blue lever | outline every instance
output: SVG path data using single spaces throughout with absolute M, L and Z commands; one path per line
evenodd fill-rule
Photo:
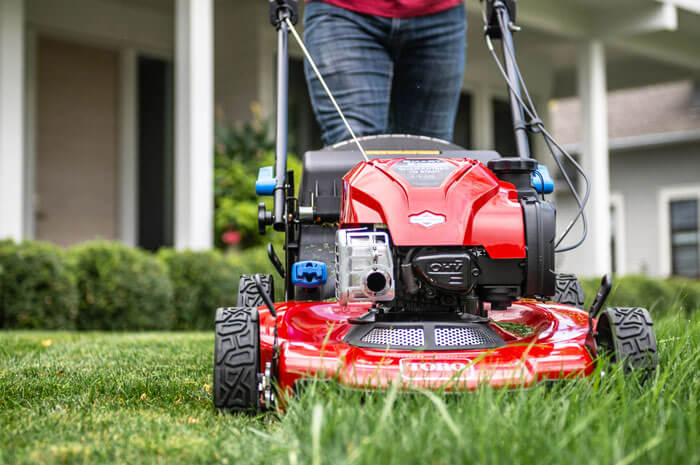
M 296 286 L 304 288 L 312 288 L 319 287 L 326 283 L 327 279 L 327 267 L 325 263 L 317 261 L 300 261 L 302 262 L 297 262 L 292 265 L 291 275 L 292 283 Z
M 276 186 L 277 182 L 273 175 L 273 166 L 266 166 L 259 169 L 258 177 L 255 184 L 255 190 L 257 195 L 272 195 Z
M 532 180 L 531 182 L 533 186 L 538 193 L 551 194 L 554 190 L 554 182 L 548 170 L 547 166 L 543 165 L 538 165 L 537 169 L 532 175 Z

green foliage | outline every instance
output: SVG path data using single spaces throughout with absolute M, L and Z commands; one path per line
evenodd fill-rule
M 160 262 L 152 254 L 115 243 L 97 241 L 85 243 L 69 250 L 69 260 L 76 280 L 79 297 L 79 313 L 77 322 L 80 329 L 125 330 L 169 329 L 173 326 L 175 314 L 173 306 L 173 291 L 165 266 Z
M 50 244 L 39 242 L 26 242 L 16 245 L 11 241 L 0 241 L 0 326 L 6 328 L 31 329 L 35 328 L 56 329 L 74 329 L 77 312 L 77 292 L 66 263 L 64 253 L 60 248 Z
M 274 165 L 274 143 L 269 136 L 269 125 L 261 118 L 258 106 L 253 106 L 253 120 L 242 125 L 237 125 L 219 121 L 215 154 L 215 238 L 218 247 L 223 247 L 222 236 L 226 231 L 232 230 L 241 232 L 241 247 L 248 247 L 268 242 L 274 233 L 269 232 L 267 237 L 259 236 L 257 229 L 257 215 L 258 203 L 264 200 L 271 209 L 271 199 L 259 199 L 255 193 L 255 182 L 260 167 Z M 290 155 L 288 159 L 288 170 L 295 171 L 295 182 L 299 182 L 301 170 L 301 164 L 296 156 Z
M 235 305 L 237 296 L 236 289 L 239 278 L 238 269 L 219 253 L 215 251 L 203 252 L 195 252 L 189 251 L 179 252 L 169 249 L 164 249 L 158 252 L 159 259 L 166 265 L 173 288 L 174 296 L 174 306 L 176 317 L 174 329 L 196 329 L 211 330 L 214 325 L 214 312 L 217 307 Z
M 227 260 L 236 271 L 237 276 L 236 281 L 236 292 L 240 275 L 261 273 L 273 275 L 274 285 L 275 290 L 274 295 L 276 302 L 284 299 L 284 280 L 280 277 L 268 258 L 266 246 L 258 246 L 243 251 L 239 253 L 232 253 L 227 256 Z M 283 261 L 283 249 L 281 245 L 276 244 L 275 248 L 281 260 Z
M 613 288 L 605 304 L 606 307 L 624 306 L 636 306 L 648 308 L 653 315 L 661 315 L 671 312 L 683 311 L 690 312 L 700 308 L 700 281 L 682 278 L 658 279 L 640 275 L 627 275 L 622 277 L 614 277 L 613 282 Z M 589 307 L 600 286 L 600 278 L 591 278 L 582 280 L 587 308 Z
M 10 241 L 0 241 L 0 327 L 13 328 L 128 330 L 167 329 L 211 329 L 216 307 L 236 305 L 240 275 L 259 273 L 275 275 L 275 297 L 282 300 L 284 283 L 272 266 L 263 245 L 224 254 L 218 251 L 196 252 L 161 249 L 156 256 L 149 252 L 109 242 L 89 242 L 72 248 L 67 252 L 55 246 L 39 242 L 27 242 L 17 245 Z M 282 246 L 277 243 L 276 250 L 282 254 Z

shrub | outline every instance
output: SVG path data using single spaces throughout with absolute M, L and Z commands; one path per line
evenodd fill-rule
M 235 266 L 223 257 L 221 253 L 212 251 L 208 252 L 194 252 L 190 251 L 178 252 L 171 249 L 162 249 L 158 254 L 159 259 L 166 265 L 173 288 L 175 317 L 175 329 L 202 329 L 209 330 L 213 328 L 215 309 L 220 306 L 232 306 L 236 304 L 236 288 L 238 284 L 239 274 Z
M 279 275 L 269 260 L 267 253 L 267 246 L 260 246 L 247 249 L 241 252 L 228 254 L 227 257 L 228 262 L 233 266 L 236 277 L 235 287 L 237 296 L 238 281 L 241 274 L 253 274 L 260 273 L 273 275 L 275 292 L 274 290 L 274 296 L 276 301 L 281 301 L 284 297 L 284 280 Z M 284 263 L 283 247 L 277 244 L 275 248 L 282 262 Z
M 681 278 L 670 278 L 665 282 L 672 288 L 674 296 L 674 300 L 679 308 L 687 312 L 700 310 L 700 281 Z
M 74 329 L 77 310 L 77 296 L 76 289 L 65 260 L 64 252 L 59 248 L 50 244 L 39 242 L 26 242 L 16 245 L 11 241 L 1 241 L 0 246 L 0 325 L 5 328 L 28 329 L 42 328 L 47 329 Z
M 638 306 L 647 308 L 654 314 L 664 314 L 674 311 L 694 311 L 700 309 L 700 281 L 680 278 L 658 279 L 640 275 L 628 275 L 621 277 L 616 277 L 613 281 L 613 288 L 605 304 L 609 307 L 620 306 Z M 600 279 L 596 278 L 582 279 L 586 300 L 586 308 L 589 307 L 600 285 Z
M 225 246 L 224 235 L 230 231 L 236 231 L 237 240 L 242 247 L 249 247 L 265 243 L 275 234 L 269 231 L 266 237 L 259 235 L 257 229 L 257 216 L 258 202 L 265 200 L 269 209 L 272 204 L 270 199 L 259 199 L 255 193 L 255 181 L 260 167 L 274 164 L 274 142 L 269 136 L 268 122 L 261 116 L 260 106 L 254 103 L 251 107 L 253 117 L 250 121 L 242 124 L 231 124 L 220 117 L 217 126 L 216 136 L 214 176 L 215 232 L 216 246 L 221 248 Z M 301 163 L 295 156 L 289 155 L 287 169 L 295 172 L 295 179 L 298 185 L 301 168 Z
M 165 266 L 149 253 L 115 243 L 99 242 L 89 242 L 70 249 L 69 256 L 71 267 L 75 275 L 79 298 L 79 312 L 77 321 L 79 329 L 128 330 L 170 329 L 173 325 L 175 313 L 173 308 L 172 289 Z

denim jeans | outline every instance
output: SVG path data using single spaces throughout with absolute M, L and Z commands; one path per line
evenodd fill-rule
M 352 128 L 358 136 L 391 133 L 402 133 L 429 136 L 451 141 L 464 70 L 466 47 L 466 18 L 463 4 L 435 14 L 411 18 L 387 18 L 357 13 L 319 1 L 306 3 L 304 18 L 305 31 L 304 40 L 320 71 Z M 310 66 L 306 62 L 305 72 L 315 116 L 320 125 L 325 143 L 329 145 L 351 138 Z

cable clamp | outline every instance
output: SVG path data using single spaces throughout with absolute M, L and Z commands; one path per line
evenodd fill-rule
M 541 132 L 541 130 L 543 126 L 543 121 L 539 118 L 532 118 L 527 124 L 527 128 L 530 132 L 535 134 Z

